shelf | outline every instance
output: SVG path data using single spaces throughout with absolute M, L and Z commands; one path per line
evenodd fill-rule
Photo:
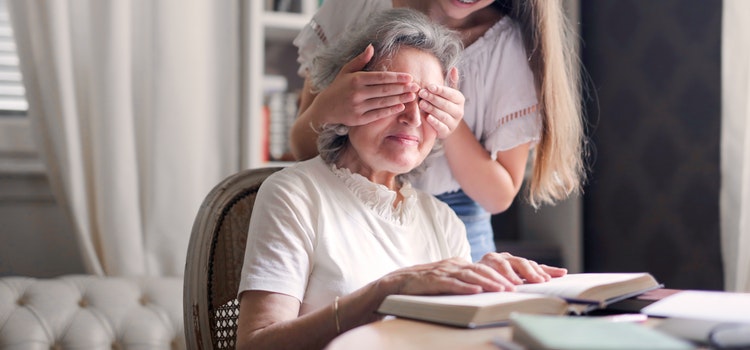
M 264 109 L 266 88 L 263 77 L 269 74 L 285 75 L 290 80 L 287 88 L 294 91 L 302 87 L 297 75 L 296 49 L 291 44 L 298 34 L 308 23 L 320 4 L 319 0 L 291 0 L 291 8 L 294 12 L 272 11 L 275 1 L 251 1 L 243 2 L 248 20 L 246 27 L 246 44 L 243 49 L 247 64 L 244 90 L 247 91 L 247 103 L 243 108 L 246 114 L 241 135 L 243 146 L 240 156 L 242 167 L 289 166 L 291 162 L 268 161 L 269 126 L 266 121 L 267 109 Z

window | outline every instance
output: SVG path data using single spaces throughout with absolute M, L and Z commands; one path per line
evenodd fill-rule
M 32 140 L 30 125 L 27 115 L 28 106 L 22 81 L 18 57 L 7 5 L 7 0 L 0 0 L 0 173 L 34 173 L 43 171 Z
M 25 93 L 18 65 L 18 58 L 9 15 L 7 8 L 7 0 L 0 0 L 0 110 L 3 116 L 14 115 L 24 115 L 28 107 L 25 97 Z

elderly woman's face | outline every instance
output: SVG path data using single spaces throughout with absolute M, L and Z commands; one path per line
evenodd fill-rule
M 356 151 L 356 155 L 366 168 L 370 168 L 373 172 L 384 171 L 396 174 L 407 173 L 419 165 L 429 153 L 433 147 L 436 137 L 436 131 L 424 120 L 428 115 L 419 109 L 418 100 L 405 105 L 405 110 L 393 117 L 386 117 L 365 125 L 351 127 L 349 133 L 350 151 Z M 403 72 L 411 74 L 415 83 L 426 88 L 429 84 L 444 85 L 442 68 L 437 58 L 428 53 L 409 47 L 405 47 L 400 49 L 390 63 L 389 70 L 396 72 Z

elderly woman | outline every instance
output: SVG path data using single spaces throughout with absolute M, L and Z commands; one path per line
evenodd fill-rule
M 237 341 L 239 348 L 307 349 L 323 347 L 341 332 L 378 319 L 375 310 L 388 294 L 461 294 L 508 290 L 524 281 L 539 282 L 567 273 L 564 269 L 550 267 L 508 254 L 488 253 L 476 264 L 471 263 L 464 225 L 447 205 L 428 194 L 413 189 L 403 175 L 417 168 L 431 151 L 435 143 L 437 131 L 423 120 L 428 117 L 415 102 L 407 103 L 403 113 L 359 126 L 326 125 L 319 131 L 319 157 L 294 165 L 269 177 L 259 191 L 251 221 L 239 294 L 240 314 Z M 318 56 L 312 76 L 317 89 L 325 88 L 349 60 L 365 50 L 375 50 L 367 70 L 399 72 L 409 76 L 422 87 L 444 85 L 457 77 L 455 66 L 461 50 L 460 40 L 453 33 L 411 10 L 395 9 L 379 13 Z

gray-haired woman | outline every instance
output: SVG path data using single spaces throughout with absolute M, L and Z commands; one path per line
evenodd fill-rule
M 545 266 L 508 254 L 488 254 L 480 263 L 471 263 L 464 225 L 450 208 L 430 195 L 413 189 L 400 175 L 407 174 L 423 162 L 435 144 L 437 131 L 422 121 L 427 116 L 413 101 L 402 113 L 359 126 L 326 125 L 321 132 L 319 147 L 322 156 L 294 165 L 269 177 L 259 191 L 251 221 L 239 293 L 240 315 L 237 342 L 238 348 L 307 349 L 322 348 L 341 332 L 378 319 L 375 311 L 386 296 L 392 294 L 478 293 L 484 291 L 511 290 L 523 280 L 538 282 L 567 273 L 564 269 Z M 462 48 L 454 33 L 409 10 L 399 9 L 378 13 L 339 43 L 318 56 L 314 69 L 316 85 L 322 89 L 348 61 L 363 50 L 373 50 L 376 56 L 367 70 L 408 73 L 419 86 L 444 85 L 448 77 L 457 75 L 454 66 Z

